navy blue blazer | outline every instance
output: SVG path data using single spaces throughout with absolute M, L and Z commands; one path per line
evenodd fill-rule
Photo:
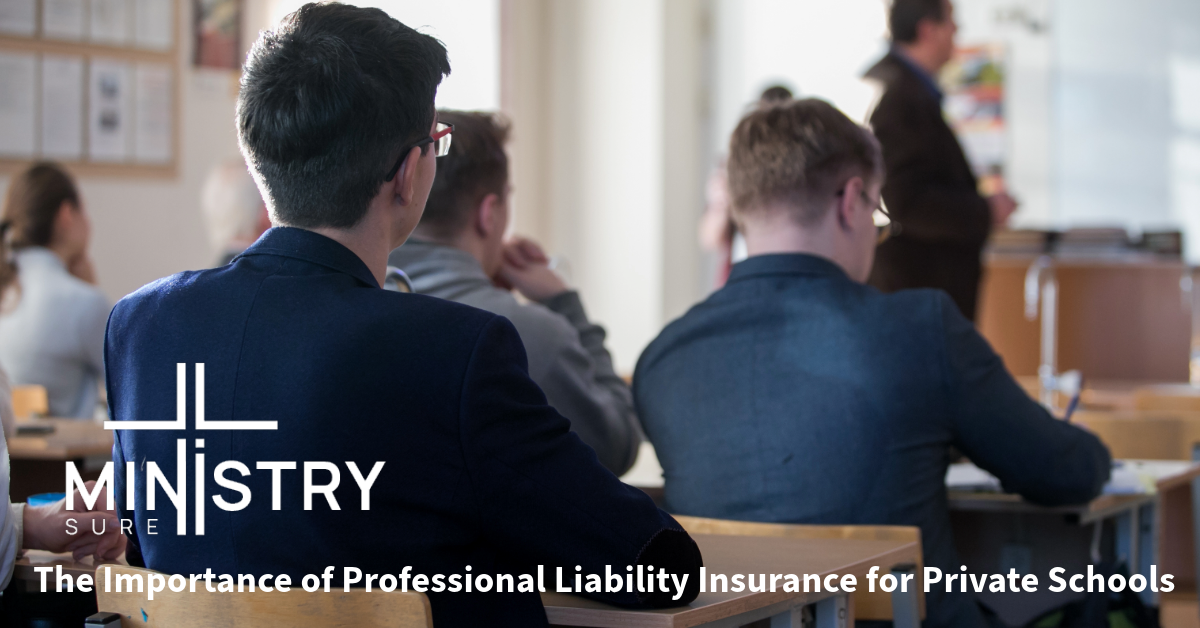
M 674 603 L 665 595 L 609 594 L 593 596 L 618 605 L 684 605 L 696 597 L 700 552 L 690 537 L 643 493 L 621 483 L 571 431 L 569 421 L 556 413 L 528 375 L 522 341 L 505 317 L 432 297 L 381 290 L 362 260 L 332 239 L 301 229 L 275 228 L 227 266 L 171 276 L 148 285 L 120 301 L 111 314 L 106 343 L 108 397 L 112 416 L 120 422 L 175 419 L 177 363 L 187 363 L 187 430 L 117 431 L 114 449 L 119 505 L 124 508 L 126 461 L 136 462 L 136 507 L 120 514 L 135 521 L 130 554 L 151 568 L 171 573 L 289 574 L 295 587 L 304 575 L 335 566 L 335 584 L 347 565 L 375 574 L 398 574 L 406 565 L 423 574 L 531 574 L 546 564 L 546 588 L 553 590 L 556 565 L 573 577 L 575 564 L 592 574 L 647 563 L 678 573 L 690 573 L 688 594 Z M 429 593 L 436 626 L 545 626 L 546 616 L 537 593 L 446 593 Z M 176 447 L 179 438 L 187 439 L 187 535 L 176 535 L 177 512 L 160 487 L 153 512 L 145 503 L 146 461 L 155 461 L 176 489 Z M 310 511 L 302 504 L 305 461 L 332 461 L 340 470 L 336 511 L 322 494 L 314 494 Z M 277 431 L 195 430 L 194 363 L 204 363 L 206 421 L 278 421 Z M 212 471 L 224 460 L 242 461 L 251 473 L 228 470 L 223 476 L 246 485 L 252 497 L 244 509 L 228 512 L 215 506 L 215 496 L 235 504 L 243 495 L 217 485 Z M 370 510 L 361 511 L 361 493 L 345 462 L 354 461 L 365 478 L 376 461 L 386 461 L 370 492 Z M 196 453 L 205 455 L 205 534 L 195 530 Z M 298 469 L 281 471 L 280 509 L 272 509 L 272 472 L 255 468 L 260 461 L 295 461 Z M 313 484 L 330 484 L 332 472 L 312 470 Z
M 957 574 L 960 566 L 951 533 L 944 480 L 952 445 L 1032 502 L 1048 505 L 1086 502 L 1100 491 L 1110 473 L 1109 453 L 1095 436 L 1054 418 L 1023 392 L 995 353 L 944 292 L 928 289 L 884 293 L 851 280 L 836 264 L 815 256 L 795 254 L 754 256 L 734 266 L 725 287 L 669 325 L 641 356 L 633 379 L 636 407 L 664 470 L 666 507 L 673 513 L 740 520 L 824 524 L 888 524 L 920 526 L 926 564 Z M 936 586 L 928 595 L 928 626 L 980 626 L 984 620 L 968 594 L 947 594 Z

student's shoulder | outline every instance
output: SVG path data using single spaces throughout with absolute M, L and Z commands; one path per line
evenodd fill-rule
M 889 293 L 884 293 L 871 286 L 863 285 L 860 290 L 861 297 L 874 314 L 910 329 L 939 331 L 944 328 L 947 317 L 957 313 L 957 308 L 947 293 L 939 289 L 927 288 L 904 289 Z
M 113 309 L 118 310 L 138 307 L 149 303 L 156 302 L 176 296 L 181 296 L 181 292 L 200 278 L 205 271 L 185 271 L 149 282 L 120 299 Z

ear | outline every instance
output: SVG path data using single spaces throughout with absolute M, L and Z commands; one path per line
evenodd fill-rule
M 391 182 L 393 194 L 398 197 L 402 205 L 409 205 L 414 201 L 415 193 L 415 178 L 422 153 L 422 147 L 413 147 L 409 152 L 400 169 Z
M 864 189 L 864 182 L 862 178 L 856 176 L 847 181 L 841 191 L 841 195 L 837 197 L 837 205 L 835 210 L 837 215 L 838 226 L 844 231 L 849 231 L 853 229 L 857 202 Z
M 69 201 L 64 200 L 61 204 L 55 216 L 55 230 L 60 230 L 68 226 L 74 222 L 75 216 L 75 206 Z
M 497 194 L 492 193 L 486 195 L 475 209 L 474 227 L 480 237 L 487 239 L 498 230 L 502 231 L 504 227 L 503 223 L 502 208 Z

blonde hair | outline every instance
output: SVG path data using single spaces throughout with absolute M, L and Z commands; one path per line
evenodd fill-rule
M 823 217 L 828 207 L 827 202 L 850 177 L 859 176 L 872 181 L 882 177 L 882 156 L 879 144 L 870 131 L 854 122 L 827 102 L 817 99 L 801 99 L 756 109 L 743 117 L 731 137 L 727 170 L 733 215 L 737 218 L 745 213 L 758 210 L 777 202 L 795 207 L 795 220 L 802 225 L 813 225 Z

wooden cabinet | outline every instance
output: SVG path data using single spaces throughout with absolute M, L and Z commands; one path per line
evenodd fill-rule
M 1055 266 L 1059 284 L 1058 335 L 1058 371 L 1079 369 L 1088 380 L 1120 380 L 1187 381 L 1192 319 L 1180 283 L 1186 266 L 1180 261 L 1141 256 L 1115 260 L 1086 260 L 1058 259 Z M 993 256 L 987 261 L 978 314 L 978 326 L 1015 375 L 1035 376 L 1039 362 L 1039 321 L 1026 319 L 1024 313 L 1024 282 L 1026 271 L 1035 259 L 1031 256 Z

